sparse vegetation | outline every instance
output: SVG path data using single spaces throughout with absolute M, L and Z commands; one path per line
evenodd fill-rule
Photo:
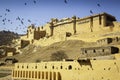
M 34 62 L 38 63 L 42 60 L 38 59 L 35 59 L 37 60 Z
M 60 51 L 57 51 L 51 54 L 51 60 L 56 61 L 60 61 L 60 60 L 68 58 L 68 57 L 63 50 L 58 50 Z
M 5 73 L 0 73 L 0 78 L 5 77 L 11 74 Z
M 0 31 L 0 46 L 3 45 L 8 45 L 12 44 L 12 40 L 15 39 L 19 38 L 19 35 L 16 33 L 8 31 Z
M 3 52 L 0 48 L 0 55 L 4 54 L 3 53 Z

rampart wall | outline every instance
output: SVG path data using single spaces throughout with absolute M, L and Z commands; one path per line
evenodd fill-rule
M 26 36 L 22 37 L 22 40 L 29 40 L 31 45 L 31 41 L 33 41 L 33 44 L 39 43 L 39 44 L 44 46 L 47 44 L 42 44 L 45 42 L 49 44 L 53 44 L 51 43 L 67 40 L 71 39 L 84 40 L 82 41 L 88 40 L 93 41 L 95 42 L 99 36 L 100 35 L 96 35 L 99 34 L 108 33 L 114 30 L 118 30 L 118 28 L 113 29 L 115 28 L 113 27 L 119 27 L 120 25 L 120 23 L 116 22 L 114 21 L 116 21 L 115 17 L 106 13 L 102 13 L 100 14 L 92 15 L 87 17 L 81 18 L 74 16 L 71 18 L 64 18 L 60 20 L 52 18 L 51 21 L 44 25 L 45 26 L 40 27 L 36 27 L 33 25 L 29 26 L 27 32 Z M 40 42 L 37 42 L 38 41 Z

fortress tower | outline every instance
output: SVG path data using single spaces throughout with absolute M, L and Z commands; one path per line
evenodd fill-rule
M 32 25 L 28 27 L 27 34 L 27 38 L 35 40 L 33 39 L 38 40 L 41 38 L 45 37 L 46 33 L 46 32 L 43 27 L 37 27 L 36 29 L 34 25 Z

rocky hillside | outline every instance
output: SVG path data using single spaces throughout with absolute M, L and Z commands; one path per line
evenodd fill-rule
M 0 31 L 0 46 L 4 45 L 8 45 L 12 44 L 12 40 L 15 39 L 19 38 L 19 35 L 16 33 L 8 31 Z

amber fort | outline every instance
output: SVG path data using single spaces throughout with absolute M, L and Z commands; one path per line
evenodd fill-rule
M 42 26 L 38 27 L 34 26 L 35 25 L 30 25 L 27 30 L 27 34 L 21 37 L 21 47 L 23 47 L 29 44 L 31 44 L 45 46 L 49 45 L 56 42 L 68 40 L 81 40 L 89 42 L 97 42 L 95 41 L 99 42 L 97 40 L 105 38 L 102 36 L 101 38 L 101 35 L 108 34 L 106 33 L 111 33 L 113 31 L 117 31 L 115 32 L 119 31 L 120 24 L 116 19 L 115 17 L 107 13 L 101 13 L 99 14 L 93 15 L 82 18 L 81 18 L 74 16 L 70 18 L 64 18 L 60 20 L 56 19 L 57 18 L 52 18 L 51 21 Z
M 49 22 L 42 26 L 38 26 L 38 27 L 32 24 L 33 25 L 28 26 L 27 32 L 25 35 L 21 36 L 19 44 L 20 44 L 19 48 L 22 49 L 29 45 L 33 45 L 42 47 L 51 45 L 52 44 L 58 42 L 66 41 L 71 40 L 80 40 L 84 42 L 85 43 L 90 43 L 93 45 L 79 47 L 79 50 L 77 50 L 79 54 L 73 53 L 71 54 L 75 54 L 78 58 L 68 58 L 64 59 L 61 61 L 43 61 L 31 63 L 27 62 L 26 63 L 22 62 L 15 63 L 15 65 L 13 69 L 12 70 L 12 79 L 15 80 L 119 80 L 120 78 L 120 44 L 120 31 L 119 33 L 120 27 L 120 22 L 117 21 L 115 17 L 107 13 L 102 13 L 98 14 L 92 15 L 82 18 L 81 18 L 74 16 L 70 18 L 65 18 L 61 19 L 53 18 Z

